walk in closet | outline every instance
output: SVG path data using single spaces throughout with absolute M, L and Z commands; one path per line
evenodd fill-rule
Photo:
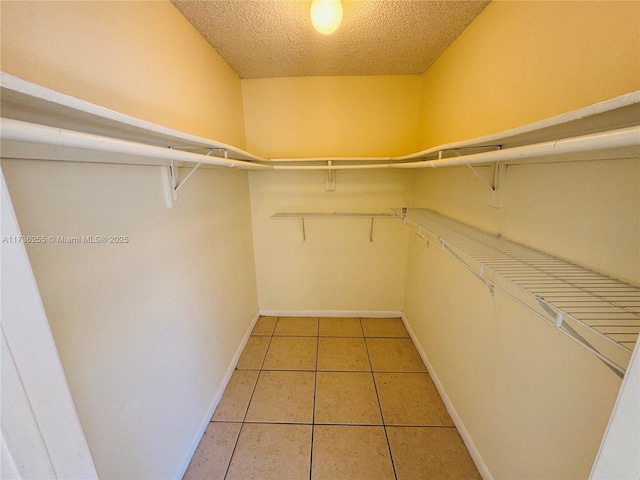
M 177 2 L 1 2 L 2 50 L 1 74 L 3 397 L 3 470 L 9 477 L 182 478 L 259 318 L 401 318 L 482 478 L 620 478 L 639 466 L 632 450 L 638 446 L 637 343 L 640 330 L 640 2 L 489 2 L 423 73 L 241 78 L 183 15 Z

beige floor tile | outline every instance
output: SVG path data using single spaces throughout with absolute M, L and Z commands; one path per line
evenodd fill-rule
M 365 337 L 401 337 L 408 338 L 409 335 L 401 319 L 399 318 L 362 318 L 362 325 Z
M 279 317 L 275 328 L 274 335 L 283 336 L 318 336 L 318 318 L 314 317 Z
M 277 321 L 277 317 L 269 316 L 261 316 L 257 321 L 251 334 L 255 336 L 272 336 Z
M 444 426 L 453 426 L 453 423 L 429 375 L 421 373 L 374 373 L 385 425 Z
M 311 425 L 244 424 L 229 469 L 226 480 L 301 480 L 309 479 L 312 429 Z
M 362 337 L 363 335 L 362 329 L 359 318 L 340 318 L 333 317 L 329 318 L 319 318 L 319 335 L 322 336 L 351 337 Z
M 272 337 L 271 342 L 264 364 L 263 368 L 269 370 L 315 370 L 316 365 L 317 345 L 317 337 Z
M 250 369 L 259 370 L 262 366 L 270 342 L 270 338 L 266 337 L 256 337 L 250 336 L 237 364 L 236 369 Z
M 312 480 L 333 480 L 342 479 L 357 480 L 394 479 L 394 473 L 383 426 L 314 426 Z
M 311 372 L 269 371 L 261 371 L 246 417 L 247 422 L 301 423 L 312 423 L 313 419 L 315 373 Z
M 369 371 L 371 370 L 363 337 L 361 338 L 319 337 L 318 342 L 318 370 L 351 371 Z
M 349 372 L 318 372 L 316 383 L 315 424 L 348 424 L 381 425 L 382 421 L 376 392 L 371 373 Z
M 426 369 L 411 339 L 381 338 L 367 338 L 366 342 L 372 367 L 374 371 L 415 372 L 426 372 Z
M 222 421 L 243 421 L 259 374 L 259 370 L 235 370 L 232 375 L 213 416 L 213 420 Z
M 481 478 L 463 442 L 455 428 L 425 427 L 388 427 L 387 432 L 398 480 L 459 479 L 477 479 Z
M 185 474 L 182 480 L 223 480 L 233 452 L 241 427 L 242 423 L 225 423 L 211 422 L 207 428 L 201 441 L 200 442 Z

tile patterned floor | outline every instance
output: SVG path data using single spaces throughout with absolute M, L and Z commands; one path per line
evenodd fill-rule
M 476 479 L 480 477 L 417 351 L 400 319 L 260 317 L 256 324 L 221 400 L 185 475 L 184 480 L 207 479 L 311 480 L 436 479 Z

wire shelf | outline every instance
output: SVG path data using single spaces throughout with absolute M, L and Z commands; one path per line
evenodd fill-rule
M 369 233 L 369 242 L 373 242 L 373 233 L 374 219 L 395 219 L 395 214 L 373 213 L 346 213 L 340 212 L 322 213 L 316 212 L 318 213 L 275 213 L 269 218 L 274 219 L 299 219 L 301 224 L 302 241 L 306 241 L 306 234 L 305 219 L 350 219 L 369 220 L 370 224 Z
M 304 218 L 307 219 L 360 219 L 383 218 L 394 218 L 394 215 L 382 213 L 343 213 L 333 212 L 331 213 L 276 213 L 271 216 L 272 219 L 300 219 Z
M 640 287 L 626 283 L 456 221 L 426 209 L 394 209 L 394 214 L 421 237 L 429 241 L 433 241 L 472 271 L 492 291 L 496 287 L 567 334 L 594 353 L 619 375 L 623 374 L 640 334 Z

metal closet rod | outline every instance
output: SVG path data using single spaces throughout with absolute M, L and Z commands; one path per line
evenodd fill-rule
M 5 118 L 0 118 L 0 135 L 2 139 L 41 144 L 90 150 L 98 150 L 103 152 L 132 155 L 166 160 L 170 162 L 175 161 L 241 168 L 246 169 L 270 169 L 270 166 L 251 162 L 217 157 L 165 147 L 146 144 L 81 132 Z
M 416 161 L 382 164 L 354 165 L 273 165 L 273 169 L 286 170 L 325 170 L 395 168 L 432 168 L 469 165 L 530 159 L 539 157 L 606 149 L 636 146 L 640 145 L 640 126 L 626 128 L 593 134 L 504 149 L 497 149 L 486 152 L 464 155 L 458 157 L 443 159 L 419 160 L 421 154 L 416 154 Z M 325 161 L 325 159 L 300 159 L 300 161 Z M 409 157 L 396 157 L 395 159 L 406 159 Z M 380 158 L 374 158 L 370 161 L 380 161 Z M 387 160 L 394 161 L 393 156 Z M 288 159 L 288 162 L 296 160 Z M 341 159 L 329 159 L 335 161 Z
M 410 159 L 410 156 L 381 158 L 362 158 L 363 162 L 386 161 L 397 163 L 342 165 L 278 165 L 277 161 L 269 160 L 262 163 L 214 157 L 165 147 L 146 144 L 11 119 L 3 118 L 0 121 L 0 134 L 2 139 L 115 153 L 202 164 L 260 170 L 268 169 L 283 170 L 340 170 L 402 168 L 434 168 L 529 159 L 544 156 L 584 152 L 595 150 L 636 146 L 640 145 L 640 126 L 631 127 L 605 132 L 480 153 L 465 155 L 453 158 L 428 160 L 420 160 L 422 152 L 415 154 L 415 161 L 401 161 Z M 326 159 L 300 159 L 300 161 L 326 161 Z M 355 160 L 335 158 L 331 162 Z

